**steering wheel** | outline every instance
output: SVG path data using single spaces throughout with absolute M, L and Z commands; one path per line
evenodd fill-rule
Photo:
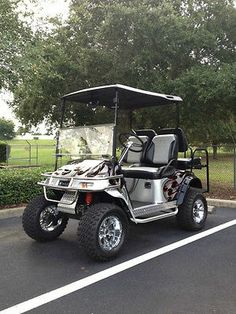
M 143 151 L 144 143 L 135 133 L 120 133 L 119 137 L 119 141 L 124 148 L 127 148 L 128 140 L 130 136 L 132 136 L 136 138 L 139 142 L 140 143 L 133 143 L 132 145 L 129 149 L 130 151 L 135 152 L 139 152 Z M 135 149 L 131 148 L 131 147 L 135 147 L 138 149 Z

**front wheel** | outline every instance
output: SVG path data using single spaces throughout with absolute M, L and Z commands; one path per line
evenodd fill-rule
M 121 208 L 114 204 L 102 203 L 98 203 L 93 205 L 87 210 L 79 223 L 78 229 L 78 233 L 79 241 L 81 246 L 90 257 L 96 260 L 104 261 L 113 258 L 118 254 L 122 247 L 124 243 L 127 236 L 128 230 L 128 221 L 126 216 L 124 212 Z
M 193 231 L 202 229 L 204 227 L 207 216 L 208 211 L 206 199 L 198 189 L 190 188 L 189 189 L 185 197 L 184 202 L 183 204 L 179 206 L 179 211 L 176 217 L 178 222 L 181 227 L 187 230 L 193 230 Z
M 25 209 L 23 214 L 22 221 L 23 227 L 27 235 L 37 241 L 43 242 L 44 241 L 50 241 L 56 239 L 63 232 L 66 227 L 68 221 L 68 217 L 64 214 L 60 212 L 58 212 L 57 208 L 57 204 L 47 201 L 42 194 L 34 199 L 29 203 Z

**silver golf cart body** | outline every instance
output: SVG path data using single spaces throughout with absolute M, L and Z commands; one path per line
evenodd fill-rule
M 68 214 L 70 218 L 80 219 L 86 209 L 91 203 L 95 194 L 104 199 L 117 203 L 123 209 L 130 220 L 136 223 L 145 223 L 164 218 L 177 215 L 179 206 L 183 203 L 185 195 L 191 186 L 202 190 L 202 182 L 191 173 L 195 165 L 199 169 L 203 167 L 200 160 L 194 157 L 193 151 L 190 158 L 178 158 L 178 152 L 186 152 L 188 148 L 184 136 L 179 128 L 163 131 L 158 134 L 151 130 L 141 130 L 129 135 L 119 160 L 117 160 L 117 133 L 118 113 L 119 109 L 133 110 L 155 106 L 163 106 L 171 104 L 177 105 L 182 101 L 181 97 L 145 91 L 118 84 L 86 89 L 63 96 L 62 109 L 61 129 L 57 144 L 57 161 L 62 155 L 59 151 L 61 140 L 64 141 L 64 148 L 72 139 L 76 144 L 74 150 L 69 152 L 70 156 L 77 157 L 69 163 L 52 172 L 43 174 L 44 180 L 38 183 L 43 186 L 45 199 L 57 203 L 57 211 Z M 62 124 L 66 101 L 88 104 L 94 106 L 105 106 L 114 111 L 114 123 L 109 125 L 82 127 L 75 129 L 64 129 Z M 57 191 L 60 197 L 50 197 L 49 190 Z M 136 146 L 140 145 L 142 141 L 142 151 L 135 150 Z M 208 175 L 208 162 L 206 167 Z

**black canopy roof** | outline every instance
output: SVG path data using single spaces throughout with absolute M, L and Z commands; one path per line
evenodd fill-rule
M 153 106 L 164 105 L 179 102 L 183 100 L 177 96 L 162 94 L 143 90 L 119 84 L 115 84 L 113 85 L 109 85 L 91 88 L 85 89 L 64 95 L 61 99 L 83 103 L 92 103 L 96 106 L 103 106 L 112 107 L 114 104 L 114 99 L 116 96 L 116 92 L 118 92 L 119 108 L 122 109 L 131 109 L 131 110 Z

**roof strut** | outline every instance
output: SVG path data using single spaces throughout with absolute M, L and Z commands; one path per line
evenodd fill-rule
M 115 98 L 113 99 L 115 114 L 114 119 L 113 136 L 113 140 L 112 155 L 112 159 L 114 163 L 116 160 L 116 149 L 117 133 L 117 129 L 118 113 L 118 108 L 119 100 L 118 89 L 116 89 L 115 94 Z
M 55 170 L 57 170 L 58 166 L 59 150 L 59 141 L 60 131 L 58 130 L 56 134 L 56 153 L 55 151 L 56 155 L 55 166 Z M 65 100 L 64 97 L 61 103 L 61 114 L 60 125 L 60 129 L 62 128 L 63 124 L 64 117 L 65 113 Z
M 178 128 L 180 124 L 180 110 L 179 105 L 180 104 L 176 103 L 176 128 Z

